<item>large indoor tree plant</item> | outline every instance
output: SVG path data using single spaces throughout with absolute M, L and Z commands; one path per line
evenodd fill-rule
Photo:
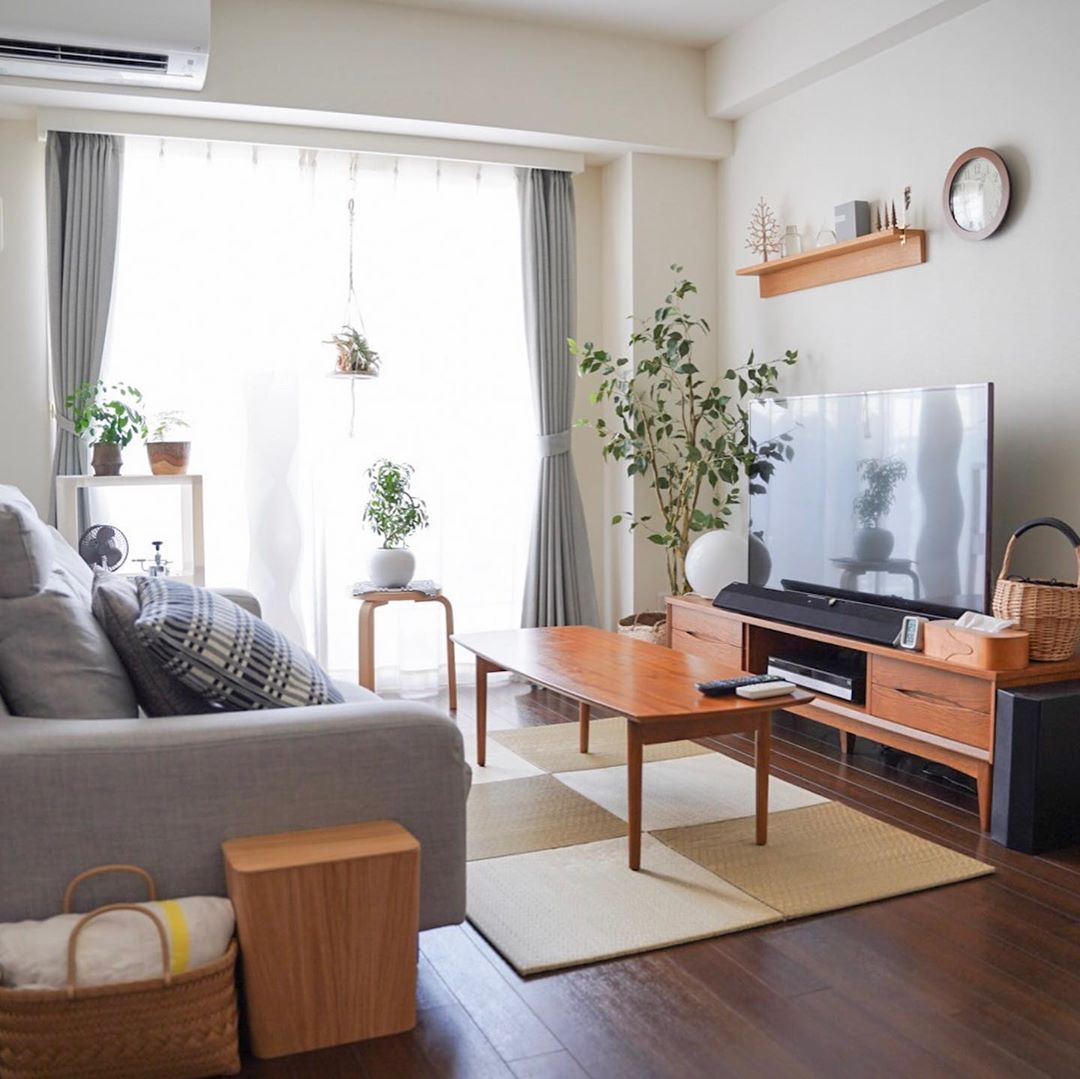
M 651 542 L 666 549 L 668 585 L 674 595 L 686 593 L 685 556 L 695 534 L 725 527 L 739 498 L 742 479 L 748 477 L 751 491 L 769 479 L 777 461 L 792 457 L 791 435 L 787 433 L 758 445 L 750 437 L 748 403 L 751 398 L 776 395 L 780 367 L 796 364 L 797 352 L 789 350 L 776 363 L 757 362 L 752 351 L 746 363 L 727 369 L 717 381 L 704 378 L 694 358 L 694 348 L 711 330 L 705 319 L 689 315 L 683 305 L 687 296 L 698 291 L 693 283 L 681 277 L 682 267 L 674 264 L 675 285 L 651 316 L 637 320 L 628 344 L 639 358 L 616 357 L 587 343 L 568 342 L 583 375 L 600 375 L 600 383 L 592 394 L 593 403 L 610 405 L 611 416 L 578 422 L 593 426 L 601 440 L 603 458 L 625 462 L 627 475 L 645 477 L 656 498 L 658 513 L 625 512 L 613 516 L 612 525 L 627 521 L 632 532 L 640 529 Z

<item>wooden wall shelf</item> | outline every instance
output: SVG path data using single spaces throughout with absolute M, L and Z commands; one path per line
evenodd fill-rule
M 926 262 L 926 234 L 924 230 L 896 228 L 874 233 L 800 254 L 772 260 L 736 270 L 736 276 L 758 276 L 760 297 L 765 298 Z

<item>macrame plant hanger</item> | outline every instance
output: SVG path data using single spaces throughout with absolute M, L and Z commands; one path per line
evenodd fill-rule
M 356 182 L 359 160 L 354 154 L 348 167 L 351 193 L 347 203 L 348 225 L 348 288 L 341 328 L 330 341 L 337 347 L 337 362 L 331 377 L 349 379 L 351 404 L 349 431 L 350 438 L 354 436 L 356 408 L 356 381 L 363 379 L 370 379 L 378 376 L 380 359 L 378 355 L 368 344 L 365 327 L 355 287 L 354 261 L 355 249 L 355 206 Z

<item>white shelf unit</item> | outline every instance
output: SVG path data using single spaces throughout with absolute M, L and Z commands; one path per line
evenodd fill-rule
M 199 475 L 146 475 L 109 476 L 66 475 L 56 477 L 57 505 L 57 527 L 65 539 L 77 550 L 79 539 L 78 506 L 78 493 L 80 489 L 115 487 L 176 487 L 181 495 L 182 556 L 180 573 L 173 576 L 200 586 L 205 585 L 205 567 L 203 517 L 203 477 Z

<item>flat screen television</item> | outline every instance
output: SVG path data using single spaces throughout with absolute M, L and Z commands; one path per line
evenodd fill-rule
M 963 609 L 986 611 L 990 596 L 990 531 L 992 490 L 993 384 L 762 399 L 750 404 L 750 435 L 756 446 L 775 450 L 750 486 L 750 583 L 781 589 L 785 581 Z

